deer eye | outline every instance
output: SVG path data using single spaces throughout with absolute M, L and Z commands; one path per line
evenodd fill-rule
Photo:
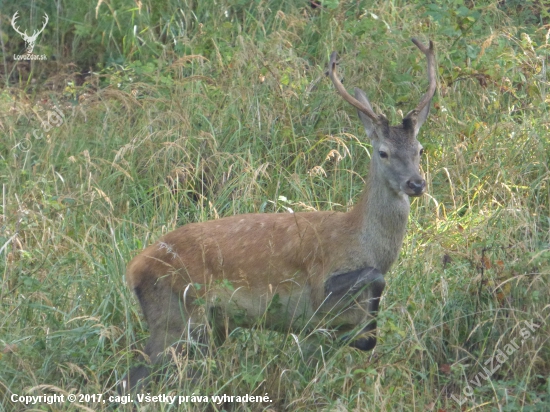
M 420 148 L 419 155 L 422 156 L 424 152 L 424 151 L 423 147 L 421 150 Z
M 388 156 L 387 152 L 383 151 L 379 151 L 379 156 L 382 158 L 388 158 Z

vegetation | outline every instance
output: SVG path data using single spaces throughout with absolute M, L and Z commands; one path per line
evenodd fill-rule
M 361 192 L 369 161 L 369 144 L 353 109 L 340 99 L 324 74 L 330 51 L 337 50 L 343 60 L 339 68 L 349 89 L 358 85 L 395 123 L 416 104 L 426 87 L 425 59 L 409 38 L 433 39 L 437 49 L 439 86 L 430 117 L 418 137 L 426 149 L 422 165 L 430 193 L 413 201 L 408 233 L 399 261 L 388 276 L 380 314 L 378 347 L 370 354 L 331 343 L 329 330 L 315 331 L 328 341 L 319 357 L 302 356 L 306 336 L 286 336 L 263 330 L 236 333 L 212 356 L 172 353 L 176 361 L 150 390 L 150 395 L 268 395 L 271 402 L 182 403 L 136 403 L 142 410 L 339 411 L 546 411 L 550 409 L 549 289 L 550 285 L 550 159 L 548 74 L 550 25 L 547 0 L 468 1 L 278 0 L 164 1 L 103 0 L 92 2 L 1 2 L 0 178 L 2 185 L 0 231 L 0 410 L 24 410 L 23 404 L 11 402 L 12 395 L 89 394 L 116 395 L 116 383 L 135 362 L 148 332 L 136 301 L 124 281 L 124 265 L 146 245 L 179 225 L 241 213 L 349 209 Z M 33 52 L 47 55 L 46 61 L 13 61 L 13 55 L 24 53 L 25 44 L 9 25 L 16 10 L 22 30 L 38 27 L 44 11 L 51 17 Z M 83 403 L 37 404 L 34 410 L 131 410 L 129 405 L 88 401 Z M 190 369 L 201 369 L 201 379 L 186 379 Z

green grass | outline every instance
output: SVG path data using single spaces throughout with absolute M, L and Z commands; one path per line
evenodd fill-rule
M 116 383 L 136 361 L 148 333 L 137 303 L 124 281 L 125 264 L 146 245 L 182 224 L 242 213 L 349 209 L 360 194 L 369 163 L 369 144 L 353 109 L 340 99 L 324 73 L 331 50 L 339 51 L 345 87 L 360 86 L 394 123 L 417 103 L 426 86 L 425 60 L 409 38 L 433 39 L 437 49 L 439 87 L 430 116 L 419 137 L 426 150 L 422 165 L 430 193 L 412 203 L 408 234 L 399 260 L 388 275 L 379 316 L 379 343 L 373 354 L 332 346 L 322 329 L 315 333 L 328 343 L 317 358 L 302 357 L 305 336 L 286 336 L 267 331 L 237 332 L 212 356 L 177 355 L 170 372 L 151 389 L 151 395 L 268 395 L 273 402 L 232 404 L 232 410 L 437 411 L 547 411 L 550 407 L 549 283 L 550 267 L 550 160 L 548 76 L 548 11 L 538 2 L 482 2 L 466 6 L 450 1 L 419 2 L 325 1 L 325 8 L 312 9 L 307 2 L 275 0 L 208 2 L 144 2 L 140 11 L 135 2 L 125 0 L 86 5 L 2 4 L 2 90 L 0 94 L 0 179 L 2 186 L 0 229 L 0 410 L 24 410 L 9 400 L 12 394 L 27 395 L 76 393 L 114 395 Z M 11 62 L 11 55 L 22 53 L 22 42 L 8 23 L 16 10 L 20 10 L 22 26 L 32 28 L 45 10 L 51 19 L 34 52 L 49 55 L 49 60 L 28 65 Z M 514 340 L 521 341 L 525 320 L 540 325 L 494 374 L 477 387 L 473 382 L 490 359 Z M 41 140 L 32 135 L 55 105 L 64 113 L 63 123 L 44 132 Z M 205 404 L 188 402 L 182 405 L 150 405 L 148 410 L 205 410 Z M 36 410 L 76 410 L 67 402 L 51 407 L 43 403 Z M 191 367 L 204 371 L 198 382 L 185 379 Z M 92 410 L 113 410 L 114 404 L 82 404 Z M 471 386 L 473 393 L 460 408 L 451 396 L 463 399 Z M 210 410 L 223 410 L 224 405 L 210 405 Z

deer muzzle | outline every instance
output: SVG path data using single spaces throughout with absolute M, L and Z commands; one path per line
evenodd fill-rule
M 406 184 L 406 194 L 409 196 L 415 197 L 420 196 L 425 192 L 426 184 L 426 182 L 424 178 L 418 177 L 419 178 L 414 178 L 407 181 Z

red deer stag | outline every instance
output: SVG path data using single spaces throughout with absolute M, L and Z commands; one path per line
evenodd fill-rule
M 199 223 L 191 223 L 172 231 L 144 250 L 128 264 L 126 281 L 138 297 L 151 333 L 145 352 L 153 364 L 159 363 L 166 348 L 172 345 L 193 341 L 205 344 L 212 335 L 220 342 L 236 327 L 252 327 L 260 323 L 270 329 L 285 331 L 301 331 L 309 325 L 328 324 L 344 341 L 361 350 L 371 350 L 376 344 L 376 316 L 385 284 L 384 275 L 398 257 L 406 229 L 410 206 L 409 198 L 423 195 L 426 185 L 418 170 L 423 149 L 416 137 L 428 114 L 430 103 L 436 88 L 435 59 L 433 42 L 427 47 L 417 40 L 411 40 L 426 55 L 429 86 L 417 107 L 407 114 L 400 125 L 391 127 L 384 114 L 375 114 L 364 92 L 356 87 L 354 99 L 344 88 L 336 72 L 336 51 L 331 54 L 329 75 L 340 95 L 356 109 L 372 144 L 373 152 L 366 187 L 356 206 L 347 213 L 329 211 L 297 213 L 245 214 Z M 123 391 L 134 388 L 138 382 L 148 376 L 150 367 L 143 365 L 132 369 L 122 382 Z

